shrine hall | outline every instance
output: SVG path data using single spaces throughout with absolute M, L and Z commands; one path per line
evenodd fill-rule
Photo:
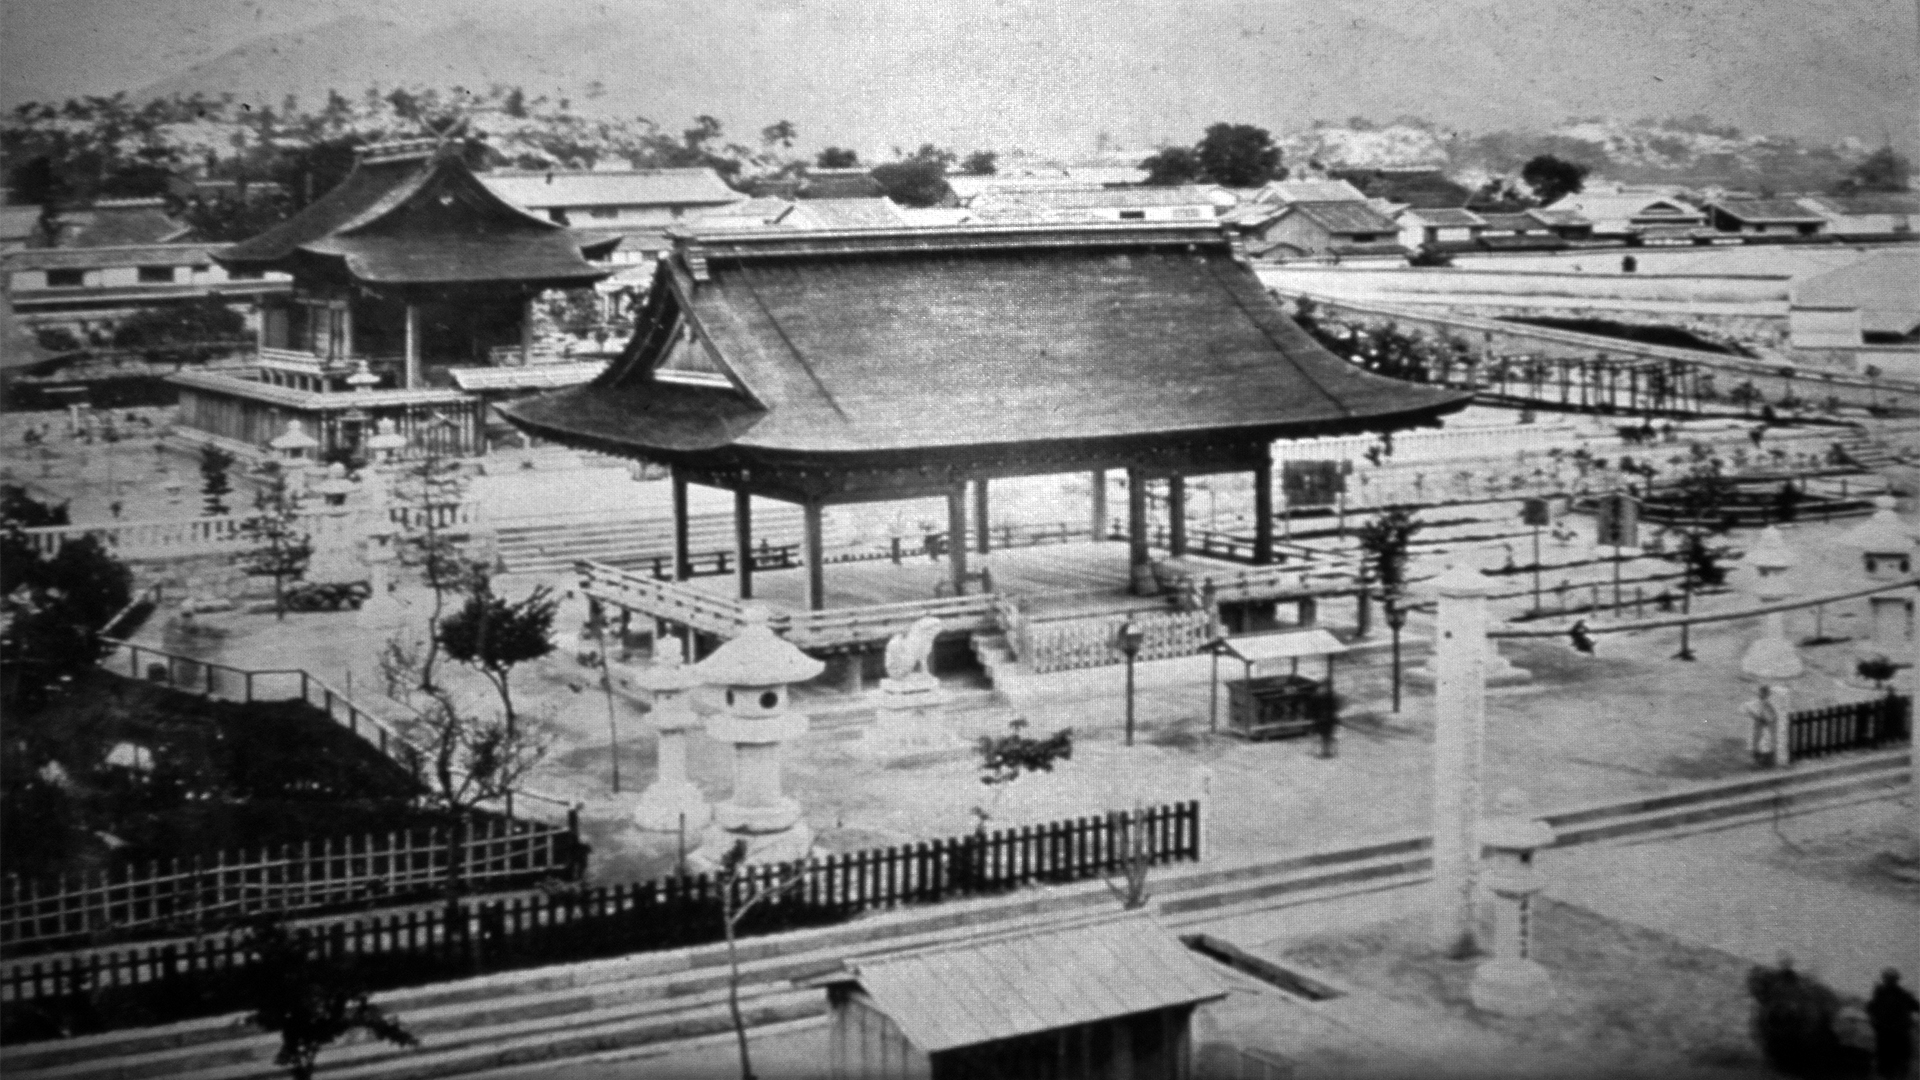
M 1169 554 L 1185 553 L 1185 479 L 1234 472 L 1252 474 L 1254 510 L 1250 563 L 1274 561 L 1272 441 L 1429 426 L 1468 404 L 1467 395 L 1369 374 L 1324 350 L 1288 318 L 1226 233 L 1211 223 L 1122 223 L 827 231 L 717 230 L 675 232 L 625 351 L 592 383 L 502 406 L 510 422 L 541 439 L 668 466 L 673 486 L 675 581 L 691 576 L 687 485 L 708 485 L 734 493 L 736 594 L 751 597 L 756 570 L 751 501 L 756 495 L 801 507 L 806 607 L 818 612 L 828 598 L 822 509 L 842 504 L 941 498 L 947 507 L 946 574 L 953 596 L 969 591 L 968 553 L 988 551 L 991 484 L 1002 479 L 1071 473 L 1092 474 L 1092 500 L 1104 500 L 1106 470 L 1126 471 L 1127 592 L 1154 592 L 1147 523 L 1147 485 L 1159 481 L 1169 508 Z

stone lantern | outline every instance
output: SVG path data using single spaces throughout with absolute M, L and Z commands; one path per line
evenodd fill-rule
M 365 358 L 358 360 L 354 371 L 343 380 L 356 392 L 362 393 L 371 392 L 381 381 L 380 376 L 372 373 Z
M 689 700 L 690 692 L 701 683 L 701 677 L 693 667 L 679 663 L 676 657 L 672 663 L 657 662 L 633 672 L 633 682 L 650 693 L 652 706 L 648 716 L 658 735 L 658 765 L 656 779 L 639 797 L 633 818 L 640 829 L 661 832 L 704 829 L 710 819 L 712 811 L 701 790 L 687 778 L 687 735 L 702 725 Z
M 1913 539 L 1908 535 L 1895 511 L 1892 496 L 1883 495 L 1874 499 L 1876 510 L 1868 520 L 1843 534 L 1842 542 L 1861 551 L 1865 570 L 1869 577 L 1890 579 L 1908 574 L 1911 570 Z
M 723 710 L 706 722 L 708 736 L 733 745 L 733 789 L 728 799 L 714 807 L 714 828 L 694 861 L 716 866 L 737 840 L 747 841 L 749 861 L 776 862 L 804 858 L 811 849 L 812 831 L 800 818 L 800 805 L 781 791 L 781 744 L 808 731 L 807 716 L 789 711 L 789 686 L 817 676 L 826 666 L 774 634 L 765 608 L 752 604 L 741 611 L 745 625 L 738 635 L 694 667 L 702 683 L 721 693 Z
M 1761 636 L 1748 647 L 1741 660 L 1741 672 L 1751 678 L 1770 687 L 1771 700 L 1779 720 L 1779 729 L 1774 734 L 1774 765 L 1784 765 L 1788 759 L 1786 723 L 1791 711 L 1791 690 L 1788 684 L 1805 673 L 1806 667 L 1796 647 L 1785 637 L 1784 612 L 1767 613 Z M 1796 592 L 1786 574 L 1799 562 L 1797 556 L 1787 545 L 1776 527 L 1769 526 L 1746 557 L 1757 575 L 1755 594 L 1763 604 L 1781 603 Z
M 1482 883 L 1493 896 L 1494 912 L 1493 956 L 1476 969 L 1468 990 L 1476 1008 L 1505 1015 L 1524 1016 L 1541 1012 L 1554 995 L 1549 974 L 1531 955 L 1532 922 L 1531 899 L 1542 887 L 1534 861 L 1535 852 L 1554 843 L 1556 834 L 1548 823 L 1527 813 L 1523 797 L 1509 792 L 1498 799 L 1494 813 L 1482 822 L 1478 834 L 1482 849 Z
M 305 432 L 302 421 L 296 417 L 288 421 L 286 432 L 269 441 L 269 447 L 283 459 L 289 462 L 295 462 L 305 459 L 306 455 L 319 446 L 318 440 Z
M 406 437 L 398 433 L 396 422 L 390 417 L 377 420 L 375 433 L 366 439 L 366 448 L 380 465 L 392 465 L 400 451 L 408 445 Z

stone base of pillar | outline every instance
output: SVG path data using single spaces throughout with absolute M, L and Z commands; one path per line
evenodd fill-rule
M 780 796 L 769 803 L 746 805 L 730 801 L 720 803 L 713 806 L 713 821 L 718 828 L 742 834 L 774 834 L 799 826 L 801 809 L 798 802 L 790 797 Z
M 1131 575 L 1132 595 L 1151 596 L 1160 594 L 1160 585 L 1150 562 L 1131 566 Z
M 712 818 L 712 808 L 699 788 L 689 781 L 655 783 L 646 789 L 637 801 L 633 816 L 635 824 L 642 830 L 671 833 L 679 831 L 683 826 L 690 831 L 704 829 Z
M 1469 988 L 1470 997 L 1475 1007 L 1485 1011 L 1508 1016 L 1526 1016 L 1538 1014 L 1549 1006 L 1555 994 L 1547 970 L 1534 960 L 1497 958 L 1483 963 L 1476 969 Z
M 877 691 L 869 696 L 876 709 L 876 722 L 862 735 L 859 750 L 869 757 L 886 758 L 953 749 L 965 745 L 933 711 L 948 699 L 935 676 L 922 672 L 902 678 L 883 678 Z
M 804 822 L 796 821 L 789 829 L 770 833 L 742 832 L 719 827 L 709 829 L 699 848 L 688 856 L 689 869 L 695 873 L 710 873 L 719 869 L 726 855 L 739 841 L 747 844 L 746 863 L 752 865 L 788 863 L 806 859 L 813 851 L 814 831 Z M 721 809 L 716 806 L 716 818 Z

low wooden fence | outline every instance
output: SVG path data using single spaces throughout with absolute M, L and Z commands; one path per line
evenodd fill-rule
M 261 913 L 292 914 L 373 902 L 391 903 L 435 894 L 449 886 L 456 873 L 464 887 L 480 891 L 501 891 L 553 878 L 576 879 L 582 867 L 576 825 L 557 827 L 499 818 L 482 818 L 463 835 L 453 826 L 352 837 L 336 837 L 254 852 L 220 853 L 211 858 L 178 859 L 48 880 L 24 880 L 8 874 L 0 896 L 0 955 L 11 956 L 113 936 L 227 924 Z
M 451 901 L 443 906 L 332 921 L 295 930 L 326 956 L 352 960 L 370 990 L 502 971 L 710 943 L 722 938 L 723 891 L 731 887 L 736 904 L 761 889 L 793 882 L 750 912 L 739 930 L 748 935 L 838 923 L 863 912 L 997 893 L 1035 884 L 1067 883 L 1120 874 L 1136 856 L 1156 865 L 1196 860 L 1202 855 L 1200 803 L 1193 801 L 1123 812 L 753 868 L 731 883 L 707 874 L 593 888 L 575 888 L 505 901 Z M 243 935 L 234 934 L 39 961 L 15 961 L 0 968 L 0 997 L 8 1041 L 37 1037 L 42 1030 L 104 1029 L 122 1015 L 153 1023 L 232 1011 L 251 1006 L 250 957 Z
M 1850 750 L 1880 748 L 1909 739 L 1912 700 L 1906 696 L 1889 695 L 1860 702 L 1833 706 L 1790 714 L 1787 735 L 1788 760 L 1814 758 Z

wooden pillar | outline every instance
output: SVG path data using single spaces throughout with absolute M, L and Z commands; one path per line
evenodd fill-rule
M 822 504 L 816 500 L 810 500 L 803 504 L 805 540 L 805 557 L 807 573 L 807 593 L 809 610 L 823 610 L 825 606 Z
M 530 364 L 533 341 L 535 295 L 529 294 L 523 302 L 520 349 L 522 366 Z
M 950 483 L 947 497 L 948 505 L 948 549 L 950 564 L 951 585 L 956 596 L 964 593 L 967 566 L 966 481 L 956 479 Z
M 354 346 L 353 333 L 353 314 L 351 297 L 343 305 L 340 312 L 341 360 L 350 360 L 356 355 Z
M 1184 477 L 1176 475 L 1168 478 L 1169 552 L 1174 557 L 1185 556 L 1187 548 L 1186 525 L 1186 487 Z
M 744 489 L 736 489 L 734 493 L 734 516 L 737 588 L 738 598 L 742 600 L 752 599 L 753 594 L 752 578 L 753 574 L 751 504 L 751 494 Z
M 1128 468 L 1127 475 L 1129 567 L 1131 592 L 1135 595 L 1152 595 L 1155 591 L 1149 556 L 1147 527 L 1146 480 L 1139 468 Z
M 1105 470 L 1094 470 L 1091 474 L 1091 540 L 1095 543 L 1105 541 L 1107 534 L 1107 487 Z
M 1272 564 L 1274 551 L 1273 522 L 1273 480 L 1270 448 L 1263 447 L 1254 471 L 1254 505 L 1255 523 L 1254 562 L 1258 565 Z
M 673 525 L 673 580 L 678 581 L 688 580 L 691 575 L 691 560 L 689 528 L 688 488 L 686 478 L 679 466 L 672 466 L 670 476 Z
M 409 301 L 405 306 L 404 389 L 418 389 L 421 385 L 420 315 L 418 304 Z
M 991 549 L 989 530 L 989 482 L 985 477 L 974 481 L 974 538 L 977 552 L 987 554 Z

